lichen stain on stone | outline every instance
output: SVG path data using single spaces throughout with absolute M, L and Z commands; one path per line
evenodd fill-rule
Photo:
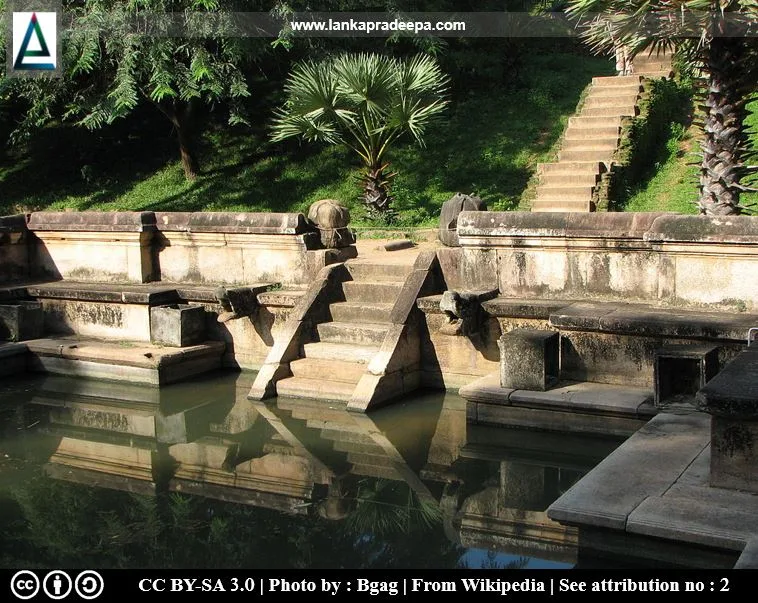
M 742 425 L 738 424 L 733 424 L 728 426 L 721 432 L 720 436 L 714 443 L 718 452 L 731 458 L 741 454 L 747 459 L 753 458 L 753 437 L 749 429 Z
M 80 304 L 68 304 L 63 308 L 62 317 L 66 323 L 80 323 L 95 324 L 115 328 L 123 328 L 123 315 L 120 308 L 110 305 L 86 303 Z

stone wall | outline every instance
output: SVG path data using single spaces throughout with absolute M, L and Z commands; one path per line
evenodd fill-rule
M 34 212 L 25 219 L 21 216 L 0 219 L 0 281 L 20 280 L 30 275 L 42 279 L 62 279 L 86 282 L 141 283 L 160 281 L 175 283 L 245 285 L 256 283 L 275 283 L 303 285 L 325 265 L 356 256 L 354 245 L 338 249 L 323 249 L 317 229 L 300 213 L 138 212 Z
M 750 275 L 758 274 L 758 216 L 712 217 L 654 213 L 589 213 L 464 212 L 459 217 L 458 230 L 461 247 L 457 277 L 471 289 L 498 288 L 502 296 L 584 300 L 635 301 L 664 306 L 682 306 L 743 311 L 758 310 L 758 289 Z
M 28 217 L 28 227 L 34 236 L 31 242 L 30 255 L 34 276 L 53 279 L 59 278 L 82 281 L 143 283 L 161 279 L 153 261 L 152 244 L 156 229 L 154 212 L 34 212 Z
M 305 283 L 311 273 L 309 262 L 314 262 L 320 243 L 318 235 L 301 214 L 269 213 L 219 213 L 215 212 L 175 213 L 160 212 L 155 214 L 159 233 L 155 249 L 161 280 L 174 282 L 248 284 L 260 282 Z

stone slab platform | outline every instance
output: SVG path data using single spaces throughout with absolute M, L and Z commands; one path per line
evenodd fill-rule
M 656 411 L 652 403 L 653 392 L 645 389 L 588 382 L 561 382 L 558 387 L 542 392 L 501 388 L 498 373 L 491 373 L 461 388 L 458 394 L 467 400 L 467 420 L 471 423 L 531 428 L 545 430 L 627 437 L 641 427 Z
M 604 460 L 549 507 L 547 516 L 562 523 L 590 528 L 603 528 L 620 539 L 633 535 L 671 542 L 686 543 L 746 554 L 737 563 L 742 567 L 758 567 L 753 551 L 758 534 L 758 495 L 739 491 L 710 487 L 709 482 L 710 448 L 710 417 L 703 413 L 675 414 L 661 412 Z
M 104 341 L 72 337 L 38 339 L 25 342 L 31 355 L 29 366 L 30 370 L 83 377 L 159 385 L 180 381 L 220 367 L 225 343 L 211 341 L 183 348 L 169 348 L 143 343 Z

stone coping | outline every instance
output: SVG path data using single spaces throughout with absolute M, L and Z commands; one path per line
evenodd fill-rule
M 522 298 L 506 298 L 500 297 L 483 303 L 482 306 L 489 315 L 498 318 L 520 318 L 548 320 L 551 327 L 563 330 L 585 331 L 654 337 L 664 337 L 744 342 L 749 328 L 758 325 L 758 314 L 719 312 L 707 312 L 676 307 L 671 308 L 634 303 L 593 301 L 587 302 L 572 300 L 553 300 Z M 417 299 L 417 305 L 425 314 L 438 314 L 443 312 L 439 309 L 440 294 Z
M 592 213 L 558 212 L 533 213 L 519 212 L 480 212 L 464 211 L 458 217 L 458 234 L 465 246 L 464 237 L 557 238 L 631 239 L 652 243 L 758 244 L 758 216 L 694 216 L 669 213 L 624 213 L 604 212 Z
M 656 219 L 669 214 L 659 213 L 622 213 L 606 212 L 590 213 L 568 212 L 546 212 L 542 213 L 522 212 L 487 212 L 465 211 L 458 216 L 458 237 L 479 237 L 483 236 L 504 237 L 574 237 L 642 239 L 644 234 L 651 228 Z
M 302 213 L 274 213 L 260 212 L 256 213 L 210 212 L 156 212 L 154 215 L 158 230 L 162 232 L 210 233 L 292 235 L 301 234 L 315 230 Z
M 145 232 L 158 230 L 165 232 L 248 234 L 293 235 L 314 231 L 314 228 L 302 213 L 236 212 L 51 212 L 44 211 L 24 215 L 0 217 L 0 233 L 9 232 L 19 232 L 28 229 L 37 232 L 52 231 L 103 232 Z
M 564 381 L 545 391 L 523 390 L 501 387 L 499 372 L 495 372 L 478 379 L 459 389 L 458 395 L 470 402 L 489 404 L 601 415 L 610 417 L 617 416 L 646 420 L 655 415 L 656 410 L 652 403 L 653 392 L 646 389 L 590 382 Z
M 702 388 L 698 392 L 696 396 L 696 403 L 699 409 L 713 415 L 734 419 L 758 420 L 758 349 L 750 348 L 741 353 L 728 364 Z
M 147 232 L 156 230 L 156 218 L 154 212 L 35 212 L 29 215 L 27 223 L 29 230 L 40 232 L 46 231 L 109 232 Z
M 143 284 L 120 284 L 81 282 L 65 280 L 51 282 L 0 288 L 0 304 L 35 298 L 60 299 L 98 303 L 121 303 L 153 306 L 185 302 L 218 303 L 215 293 L 218 287 L 153 283 Z M 268 291 L 275 283 L 256 283 L 247 285 L 258 297 L 259 303 L 264 306 L 278 306 L 291 307 L 304 292 L 295 290 L 289 291 L 280 290 Z
M 210 353 L 221 354 L 226 346 L 224 342 L 208 341 L 201 344 L 182 348 L 164 347 L 141 342 L 108 341 L 84 339 L 73 336 L 69 337 L 36 339 L 25 342 L 29 351 L 35 355 L 58 357 L 70 360 L 86 361 L 99 364 L 114 364 L 144 368 L 155 369 L 178 364 L 199 356 L 206 356 Z

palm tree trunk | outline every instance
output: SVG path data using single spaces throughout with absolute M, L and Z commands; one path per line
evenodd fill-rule
M 385 215 L 390 211 L 392 198 L 389 192 L 391 179 L 394 174 L 385 174 L 386 164 L 381 166 L 372 166 L 366 169 L 366 172 L 362 178 L 364 186 L 363 201 L 370 211 L 376 214 Z
M 741 189 L 740 180 L 744 172 L 741 157 L 744 139 L 744 102 L 741 98 L 739 76 L 739 45 L 727 38 L 713 37 L 707 56 L 708 87 L 705 98 L 704 141 L 702 146 L 703 156 L 700 171 L 700 192 L 698 203 L 701 215 L 727 215 L 740 213 L 739 198 Z

